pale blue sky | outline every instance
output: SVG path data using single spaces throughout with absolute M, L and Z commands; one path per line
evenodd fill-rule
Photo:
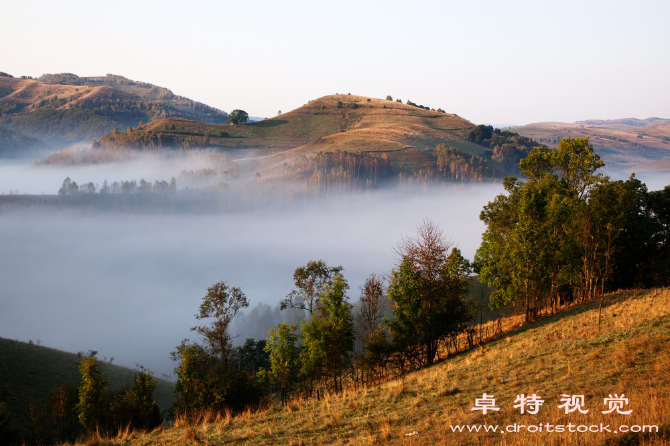
M 318 97 L 338 92 L 380 97 L 391 96 L 456 113 L 476 123 L 522 124 L 536 121 L 659 117 L 670 118 L 670 1 L 543 2 L 539 1 L 398 2 L 392 1 L 285 2 L 127 1 L 0 1 L 0 69 L 15 76 L 65 72 L 88 76 L 112 73 L 170 88 L 173 92 L 228 111 L 240 107 L 254 116 L 271 117 L 280 109 L 286 112 Z

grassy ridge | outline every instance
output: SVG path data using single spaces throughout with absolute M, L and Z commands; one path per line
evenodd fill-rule
M 68 73 L 55 75 L 44 75 L 38 80 L 0 76 L 0 124 L 8 128 L 58 145 L 86 141 L 110 132 L 116 127 L 122 130 L 129 126 L 137 126 L 140 121 L 146 122 L 167 117 L 179 117 L 220 124 L 227 122 L 227 114 L 222 111 L 174 94 L 168 89 L 141 82 L 132 81 L 121 76 L 109 75 L 102 77 L 80 77 Z
M 292 401 L 287 406 L 247 412 L 238 416 L 205 414 L 196 421 L 178 420 L 175 427 L 149 434 L 130 434 L 114 440 L 113 444 L 234 444 L 241 445 L 288 444 L 297 445 L 320 444 L 502 444 L 642 444 L 667 444 L 670 440 L 670 397 L 667 393 L 670 383 L 670 289 L 617 292 L 604 297 L 602 330 L 598 332 L 598 301 L 572 307 L 519 328 L 520 317 L 504 320 L 505 334 L 474 349 L 451 357 L 445 361 L 408 375 L 404 382 L 395 381 L 326 397 L 322 400 Z M 607 433 L 529 433 L 453 432 L 450 426 L 483 424 L 503 426 L 514 424 L 609 425 L 614 432 L 620 425 L 658 425 L 662 433 L 646 438 L 637 434 Z M 534 393 L 546 401 L 537 415 L 521 414 L 513 407 L 516 395 Z M 589 414 L 566 413 L 557 408 L 562 394 L 584 394 Z M 628 398 L 631 415 L 604 414 L 603 398 L 622 393 Z M 483 393 L 494 395 L 500 411 L 484 415 L 471 409 L 476 398 L 481 398 Z M 404 435 L 417 431 L 418 435 L 411 437 Z
M 23 429 L 27 422 L 28 402 L 27 397 L 34 394 L 37 405 L 48 404 L 52 390 L 63 382 L 71 379 L 76 385 L 80 379 L 79 367 L 81 359 L 77 354 L 9 339 L 0 338 L 0 400 L 7 403 L 10 414 L 10 428 Z M 130 388 L 134 383 L 135 372 L 128 368 L 100 361 L 102 370 L 110 381 L 112 389 Z M 161 411 L 169 409 L 174 401 L 172 393 L 174 384 L 162 379 L 157 379 L 155 398 Z M 48 405 L 45 413 L 49 416 L 50 410 Z
M 472 123 L 455 115 L 391 101 L 360 96 L 336 94 L 316 99 L 295 110 L 267 120 L 241 125 L 218 125 L 178 118 L 160 119 L 124 132 L 113 132 L 98 139 L 83 163 L 108 162 L 115 159 L 122 160 L 129 153 L 139 151 L 157 153 L 178 149 L 204 148 L 225 153 L 235 164 L 234 169 L 243 180 L 294 180 L 319 182 L 331 175 L 330 182 L 360 180 L 364 183 L 370 180 L 352 167 L 353 163 L 372 165 L 372 157 L 385 166 L 384 180 L 413 176 L 420 179 L 440 178 L 481 181 L 489 181 L 505 175 L 506 157 L 468 139 L 468 132 L 475 127 Z M 347 160 L 315 170 L 305 167 L 316 154 L 345 153 L 356 155 L 344 156 Z M 74 164 L 82 162 L 65 149 L 39 161 L 41 165 Z M 453 156 L 448 156 L 440 147 L 453 148 Z M 518 164 L 518 159 L 514 158 L 512 165 Z M 379 178 L 374 173 L 373 184 Z M 332 172 L 341 172 L 340 178 Z

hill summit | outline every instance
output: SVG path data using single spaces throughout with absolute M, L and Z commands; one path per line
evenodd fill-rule
M 137 126 L 140 121 L 146 122 L 167 117 L 179 117 L 219 124 L 227 122 L 227 113 L 201 103 L 173 94 L 169 89 L 111 74 L 99 77 L 80 77 L 72 73 L 46 74 L 37 79 L 23 77 L 18 79 L 3 72 L 0 76 L 0 126 L 55 145 L 61 145 L 90 140 L 118 128 L 124 129 L 130 126 Z
M 334 181 L 357 179 L 367 182 L 381 178 L 414 177 L 481 181 L 500 178 L 517 166 L 519 160 L 537 143 L 527 138 L 487 126 L 478 126 L 456 115 L 410 103 L 346 94 L 335 94 L 316 99 L 290 112 L 261 121 L 235 125 L 216 125 L 190 120 L 174 118 L 160 119 L 124 132 L 114 132 L 99 139 L 94 145 L 98 153 L 85 159 L 95 162 L 116 159 L 109 154 L 132 150 L 160 152 L 164 148 L 207 148 L 226 154 L 234 163 L 240 179 L 273 179 L 291 177 L 303 180 Z M 44 160 L 42 164 L 71 163 L 66 154 L 56 154 Z

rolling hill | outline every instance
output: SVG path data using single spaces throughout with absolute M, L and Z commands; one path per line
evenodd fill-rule
M 137 126 L 140 121 L 146 122 L 167 117 L 179 117 L 220 124 L 227 122 L 227 114 L 222 111 L 174 94 L 168 89 L 146 83 L 133 81 L 121 76 L 109 74 L 102 77 L 80 77 L 69 73 L 44 75 L 37 79 L 17 78 L 2 72 L 0 76 L 0 126 L 43 140 L 54 147 L 84 141 L 88 142 L 95 137 L 111 132 L 115 128 L 125 129 L 130 126 Z
M 512 130 L 546 145 L 553 147 L 557 145 L 561 138 L 590 137 L 590 141 L 598 153 L 603 157 L 608 169 L 621 170 L 629 172 L 640 171 L 670 171 L 670 119 L 653 118 L 643 119 L 628 118 L 613 120 L 588 120 L 571 123 L 551 122 L 536 123 L 514 128 Z
M 499 144 L 484 145 L 475 143 L 469 134 L 477 126 L 458 116 L 393 101 L 352 95 L 336 94 L 314 100 L 297 109 L 273 118 L 241 125 L 216 125 L 190 120 L 171 118 L 156 120 L 125 132 L 116 132 L 103 136 L 96 142 L 85 162 L 103 162 L 120 158 L 128 150 L 163 153 L 175 148 L 183 149 L 206 148 L 223 153 L 232 160 L 240 177 L 253 180 L 255 172 L 263 180 L 285 179 L 289 177 L 305 180 L 319 175 L 324 178 L 335 170 L 345 176 L 362 175 L 359 171 L 374 170 L 375 179 L 380 171 L 388 177 L 397 178 L 399 174 L 425 178 L 440 178 L 481 181 L 503 177 L 536 143 L 526 138 L 496 134 Z M 43 160 L 39 164 L 76 164 L 64 150 Z

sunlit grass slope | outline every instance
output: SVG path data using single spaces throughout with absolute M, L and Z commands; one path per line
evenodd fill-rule
M 276 154 L 291 149 L 298 153 L 341 150 L 372 152 L 386 152 L 393 158 L 407 157 L 406 152 L 429 150 L 442 143 L 459 148 L 465 152 L 480 155 L 484 154 L 484 148 L 467 140 L 464 133 L 475 125 L 456 115 L 428 110 L 392 101 L 353 95 L 336 94 L 322 97 L 292 111 L 266 120 L 242 125 L 214 125 L 180 119 L 168 119 L 155 121 L 145 125 L 139 131 L 151 131 L 155 133 L 169 133 L 175 138 L 191 138 L 196 141 L 207 133 L 212 146 L 230 149 L 251 149 L 264 154 Z M 223 131 L 229 136 L 220 136 Z
M 605 296 L 602 327 L 598 333 L 598 302 L 573 307 L 529 325 L 506 332 L 498 339 L 407 376 L 404 385 L 398 380 L 365 389 L 329 396 L 322 400 L 294 401 L 286 406 L 235 416 L 206 416 L 193 425 L 180 420 L 175 427 L 147 434 L 134 434 L 115 440 L 115 444 L 200 444 L 273 445 L 387 444 L 557 444 L 670 444 L 670 401 L 670 289 L 620 292 Z M 588 425 L 609 425 L 613 432 L 620 425 L 659 425 L 660 434 L 648 437 L 618 433 L 482 433 L 453 433 L 451 425 L 484 424 L 503 426 L 514 424 L 518 425 L 561 424 Z M 537 415 L 521 414 L 513 407 L 516 395 L 539 395 L 545 402 Z M 587 414 L 576 412 L 567 415 L 557 408 L 562 394 L 585 395 Z M 634 411 L 630 415 L 602 414 L 607 408 L 602 401 L 611 394 L 623 394 L 630 400 L 625 409 Z M 483 393 L 494 395 L 500 411 L 485 415 L 471 410 L 476 398 L 481 398 Z
M 8 339 L 0 338 L 0 402 L 6 402 L 10 413 L 10 428 L 22 428 L 27 421 L 28 405 L 29 399 L 33 394 L 38 407 L 47 404 L 54 388 L 71 379 L 75 385 L 80 381 L 79 365 L 81 360 L 78 355 L 46 347 Z M 125 386 L 130 388 L 134 383 L 135 372 L 128 368 L 100 361 L 102 371 L 111 382 L 111 389 L 119 389 Z M 157 379 L 157 383 L 155 397 L 161 411 L 169 409 L 174 401 L 173 390 L 174 384 L 162 379 Z M 46 413 L 50 414 L 50 406 L 46 405 Z

